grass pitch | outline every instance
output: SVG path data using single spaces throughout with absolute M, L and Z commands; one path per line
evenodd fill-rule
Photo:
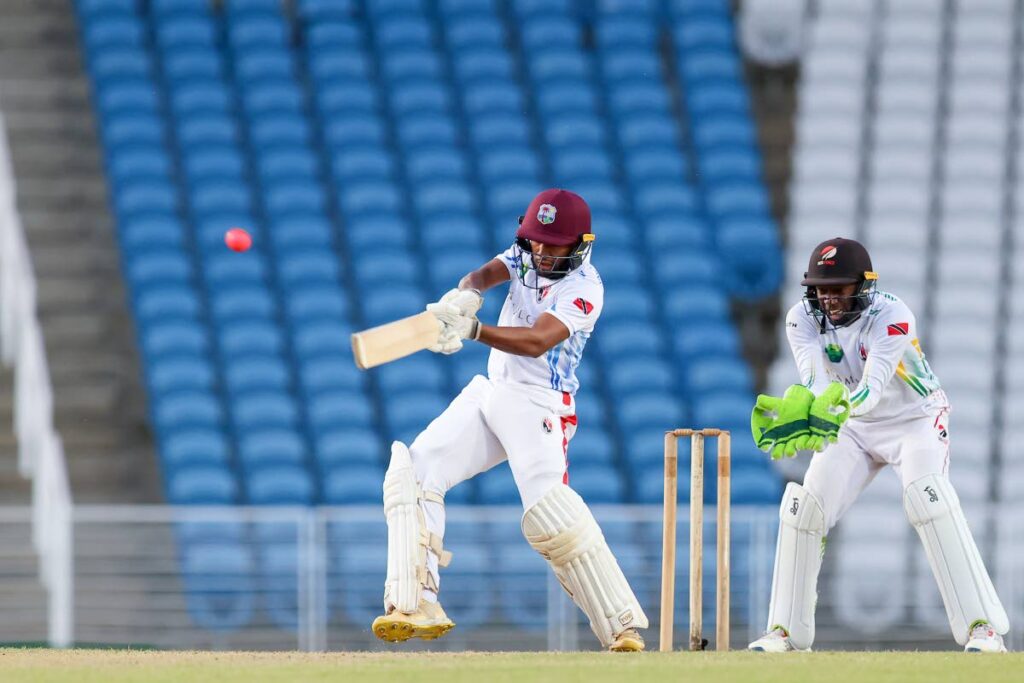
M 77 683 L 235 683 L 348 682 L 531 683 L 535 682 L 584 683 L 649 681 L 681 683 L 803 683 L 845 683 L 969 681 L 991 683 L 1024 681 L 1024 653 L 994 656 L 953 653 L 816 653 L 775 656 L 743 652 L 721 653 L 645 653 L 638 655 L 602 653 L 443 653 L 433 654 L 335 653 L 159 652 L 155 651 L 2 649 L 0 653 L 0 681 L 7 683 L 41 683 L 73 681 Z

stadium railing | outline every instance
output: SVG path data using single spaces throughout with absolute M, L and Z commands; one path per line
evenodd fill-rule
M 32 537 L 40 562 L 40 576 L 48 595 L 49 644 L 59 647 L 69 646 L 72 641 L 73 623 L 71 510 L 72 504 L 61 440 L 54 427 L 52 386 L 40 328 L 36 313 L 36 281 L 15 201 L 15 183 L 12 171 L 4 121 L 0 113 L 0 355 L 5 366 L 14 368 L 14 406 L 15 432 L 18 442 L 18 466 L 21 474 L 32 481 Z

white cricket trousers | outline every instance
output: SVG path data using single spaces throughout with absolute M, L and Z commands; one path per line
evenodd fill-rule
M 936 392 L 932 401 L 903 417 L 876 423 L 851 419 L 842 427 L 837 442 L 813 457 L 802 484 L 822 504 L 826 535 L 886 464 L 891 465 L 900 479 L 904 490 L 911 483 L 928 474 L 949 475 L 949 405 L 943 392 Z
M 568 482 L 567 447 L 576 427 L 575 404 L 572 396 L 567 393 L 536 386 L 495 381 L 479 375 L 474 377 L 443 413 L 430 423 L 411 445 L 410 450 L 415 474 L 423 490 L 443 495 L 455 485 L 508 460 L 524 509 L 529 509 L 553 487 Z M 445 513 L 443 504 L 426 501 L 422 503 L 428 530 L 443 539 L 445 528 Z M 428 570 L 439 586 L 438 557 L 428 551 Z

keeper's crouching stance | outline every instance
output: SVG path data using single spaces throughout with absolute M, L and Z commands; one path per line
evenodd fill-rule
M 578 387 L 575 371 L 603 305 L 603 285 L 588 256 L 592 241 L 589 210 L 581 197 L 563 190 L 546 190 L 533 200 L 510 249 L 464 278 L 457 288 L 429 307 L 446 326 L 433 350 L 449 354 L 460 350 L 463 339 L 475 339 L 492 347 L 487 376 L 475 376 L 448 408 L 419 435 L 409 448 L 395 441 L 384 484 L 384 504 L 388 527 L 388 566 L 383 615 L 374 620 L 373 631 L 379 638 L 391 641 L 440 638 L 455 626 L 438 603 L 439 571 L 452 558 L 441 546 L 445 530 L 444 494 L 455 485 L 508 460 L 523 504 L 522 530 L 529 544 L 548 561 L 560 582 L 587 617 L 602 646 L 614 651 L 639 651 L 645 647 L 639 631 L 649 623 L 587 505 L 569 485 L 566 452 L 576 426 L 574 395 Z M 511 279 L 510 289 L 497 326 L 481 325 L 475 316 L 483 301 L 480 292 Z
M 780 522 L 767 634 L 749 645 L 752 650 L 779 652 L 810 649 L 815 635 L 815 604 L 825 536 L 882 468 L 891 464 L 904 485 L 904 511 L 920 537 L 942 596 L 953 637 L 967 652 L 1005 652 L 1002 636 L 1009 630 L 1009 622 L 981 558 L 948 475 L 949 459 L 949 404 L 917 341 L 916 322 L 908 307 L 894 295 L 877 291 L 868 252 L 856 241 L 835 238 L 816 247 L 803 283 L 807 288 L 804 304 L 792 307 L 786 319 L 787 333 L 803 384 L 790 387 L 783 398 L 760 396 L 752 416 L 752 429 L 759 446 L 777 458 L 806 449 L 824 451 L 814 455 L 802 485 L 789 483 L 780 506 Z

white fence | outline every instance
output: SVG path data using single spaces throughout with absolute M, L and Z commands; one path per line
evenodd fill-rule
M 386 530 L 380 508 L 194 508 L 78 506 L 74 514 L 75 641 L 209 649 L 379 650 L 395 648 L 375 640 L 368 625 L 380 611 L 385 570 Z M 451 507 L 445 542 L 454 553 L 453 563 L 442 574 L 441 600 L 458 627 L 442 641 L 402 645 L 402 650 L 567 650 L 596 648 L 596 640 L 543 561 L 529 547 L 519 532 L 520 508 Z M 887 510 L 861 510 L 878 530 L 900 529 L 901 535 L 882 533 L 866 546 L 837 532 L 831 539 L 820 586 L 817 649 L 954 649 L 944 611 L 919 542 L 904 518 L 892 519 Z M 777 509 L 740 507 L 734 510 L 732 533 L 732 646 L 741 648 L 763 629 L 767 611 L 777 523 Z M 659 606 L 661 510 L 651 507 L 596 506 L 595 513 L 651 621 L 649 644 L 656 647 Z M 998 550 L 990 565 L 1013 622 L 1024 620 L 1024 516 L 1019 508 L 972 518 L 972 527 L 1000 530 Z M 705 554 L 705 630 L 714 634 L 714 553 Z M 677 586 L 686 587 L 687 530 L 685 520 L 679 527 Z M 676 602 L 676 633 L 686 635 L 687 600 L 680 594 Z M 991 552 L 997 534 L 982 534 L 982 545 Z M 704 538 L 715 538 L 712 521 Z M 1012 644 L 1023 645 L 1017 630 Z
M 0 358 L 6 366 L 14 368 L 15 387 L 15 433 L 18 439 L 18 461 L 21 474 L 33 481 L 32 536 L 40 561 L 42 582 L 49 594 L 49 641 L 56 646 L 69 646 L 72 637 L 71 510 L 71 499 L 61 441 L 53 426 L 53 395 L 41 332 L 36 315 L 35 279 L 19 216 L 15 204 L 15 189 L 4 122 L 0 114 Z

